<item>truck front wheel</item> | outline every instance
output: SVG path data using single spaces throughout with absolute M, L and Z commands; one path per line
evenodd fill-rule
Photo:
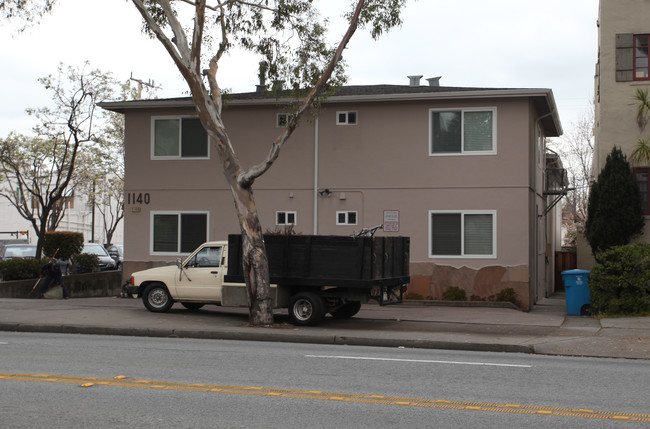
M 156 312 L 166 312 L 173 306 L 173 301 L 166 287 L 161 283 L 152 283 L 146 287 L 142 297 L 144 305 L 149 311 Z
M 289 316 L 292 323 L 301 326 L 312 326 L 317 324 L 325 317 L 325 304 L 322 298 L 317 294 L 310 292 L 302 292 L 291 297 L 289 309 Z

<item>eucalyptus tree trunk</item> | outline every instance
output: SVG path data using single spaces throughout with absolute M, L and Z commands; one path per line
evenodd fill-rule
M 168 37 L 151 14 L 144 0 L 131 0 L 140 12 L 150 29 L 156 36 L 173 59 L 188 85 L 201 122 L 208 133 L 219 155 L 225 177 L 231 189 L 241 230 L 243 258 L 242 263 L 247 289 L 250 323 L 256 326 L 267 326 L 273 324 L 273 317 L 268 264 L 261 226 L 253 195 L 252 186 L 255 180 L 266 172 L 275 162 L 284 144 L 296 129 L 300 117 L 311 107 L 324 89 L 341 58 L 344 50 L 357 27 L 366 0 L 358 0 L 346 32 L 315 85 L 301 102 L 281 134 L 271 143 L 267 156 L 258 164 L 246 169 L 242 167 L 229 138 L 221 116 L 223 104 L 222 93 L 216 78 L 218 63 L 224 53 L 228 36 L 224 26 L 222 35 L 224 43 L 210 60 L 206 69 L 201 68 L 201 57 L 206 11 L 213 8 L 224 12 L 225 3 L 215 8 L 208 7 L 207 0 L 196 0 L 187 2 L 195 7 L 194 24 L 190 39 L 183 28 L 169 0 L 157 0 L 156 4 L 160 7 L 159 12 L 163 13 L 174 34 L 173 38 Z M 255 6 L 268 10 L 261 2 Z
M 244 189 L 238 186 L 233 191 L 237 213 L 242 231 L 242 238 L 243 270 L 245 277 L 249 307 L 249 317 L 250 323 L 256 326 L 268 326 L 273 324 L 272 302 L 270 294 L 270 284 L 268 263 L 262 229 L 253 197 L 252 189 Z

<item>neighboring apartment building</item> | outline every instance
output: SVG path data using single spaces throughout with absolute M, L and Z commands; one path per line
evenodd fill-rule
M 556 195 L 547 195 L 544 138 L 561 135 L 561 127 L 551 89 L 499 89 L 440 87 L 434 78 L 429 86 L 420 86 L 418 77 L 411 77 L 411 85 L 345 86 L 324 102 L 317 116 L 305 117 L 269 172 L 254 182 L 255 200 L 265 232 L 289 225 L 302 234 L 349 235 L 364 228 L 385 224 L 379 235 L 402 235 L 411 237 L 411 292 L 439 300 L 446 289 L 453 285 L 466 289 L 467 296 L 488 297 L 505 288 L 514 288 L 524 308 L 552 292 L 554 250 L 561 248 L 556 239 L 561 219 L 549 208 Z M 189 253 L 201 241 L 225 239 L 227 234 L 239 232 L 232 196 L 224 178 L 217 154 L 209 142 L 189 98 L 104 102 L 101 107 L 125 114 L 126 182 L 124 240 L 127 251 L 124 273 L 174 260 Z M 229 95 L 223 115 L 227 130 L 242 163 L 248 166 L 261 160 L 287 120 L 286 100 L 280 100 L 265 91 Z
M 650 142 L 650 126 L 640 126 L 637 120 L 638 103 L 635 99 L 638 91 L 650 91 L 650 20 L 650 1 L 642 0 L 600 0 L 598 27 L 599 51 L 595 77 L 595 140 L 593 170 L 596 177 L 605 165 L 606 158 L 614 146 L 620 147 L 629 159 L 641 139 Z M 632 163 L 635 177 L 641 191 L 645 214 L 650 216 L 650 202 L 648 198 L 648 181 L 650 166 L 643 163 Z M 641 239 L 648 241 L 650 222 L 646 222 L 646 230 Z
M 58 226 L 58 230 L 65 231 L 79 232 L 84 233 L 84 241 L 90 241 L 93 236 L 92 231 L 93 219 L 92 208 L 88 203 L 86 198 L 77 194 L 62 198 L 65 206 L 65 213 Z M 27 243 L 36 244 L 37 238 L 36 234 L 30 222 L 22 217 L 14 206 L 5 198 L 0 198 L 0 220 L 2 225 L 0 233 L 0 244 L 4 240 L 11 240 L 17 237 Z M 95 226 L 94 242 L 105 243 L 105 230 L 102 217 L 99 210 L 95 210 Z M 117 229 L 113 236 L 113 242 L 118 244 L 122 243 L 123 237 L 121 224 Z M 27 232 L 27 234 L 14 234 L 23 231 Z

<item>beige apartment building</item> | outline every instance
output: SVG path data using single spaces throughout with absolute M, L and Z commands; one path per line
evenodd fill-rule
M 596 177 L 604 166 L 607 156 L 615 145 L 620 147 L 630 161 L 630 156 L 638 145 L 640 140 L 645 140 L 650 144 L 650 126 L 640 125 L 637 119 L 638 104 L 636 97 L 639 91 L 647 93 L 650 89 L 649 55 L 650 43 L 650 2 L 643 0 L 600 0 L 598 31 L 599 52 L 595 76 L 595 141 L 593 170 Z M 648 197 L 648 181 L 650 166 L 643 162 L 632 163 L 635 177 L 641 191 L 645 214 L 650 216 L 650 207 Z M 640 238 L 648 241 L 650 222 L 646 222 L 646 233 Z
M 560 218 L 552 204 L 557 202 L 560 187 L 548 170 L 543 138 L 559 136 L 562 131 L 551 89 L 500 89 L 441 87 L 432 78 L 429 85 L 420 85 L 420 76 L 412 76 L 409 85 L 345 86 L 325 101 L 317 113 L 304 118 L 271 170 L 254 183 L 256 201 L 264 230 L 271 231 L 291 225 L 298 234 L 349 235 L 362 229 L 384 224 L 378 234 L 410 236 L 411 278 L 410 292 L 438 299 L 449 286 L 461 287 L 470 296 L 487 298 L 506 288 L 514 288 L 524 309 L 553 291 L 554 251 L 559 249 Z M 232 197 L 224 179 L 216 151 L 210 144 L 190 98 L 178 98 L 105 103 L 100 106 L 126 115 L 126 165 L 124 239 L 126 258 L 124 273 L 177 259 L 205 240 L 225 239 L 227 234 L 239 232 Z M 266 91 L 229 95 L 223 114 L 228 133 L 244 166 L 259 162 L 287 120 L 289 100 L 279 99 Z

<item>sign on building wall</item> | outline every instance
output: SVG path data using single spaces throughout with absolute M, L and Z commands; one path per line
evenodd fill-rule
M 383 215 L 383 232 L 399 232 L 399 210 L 384 210 Z

